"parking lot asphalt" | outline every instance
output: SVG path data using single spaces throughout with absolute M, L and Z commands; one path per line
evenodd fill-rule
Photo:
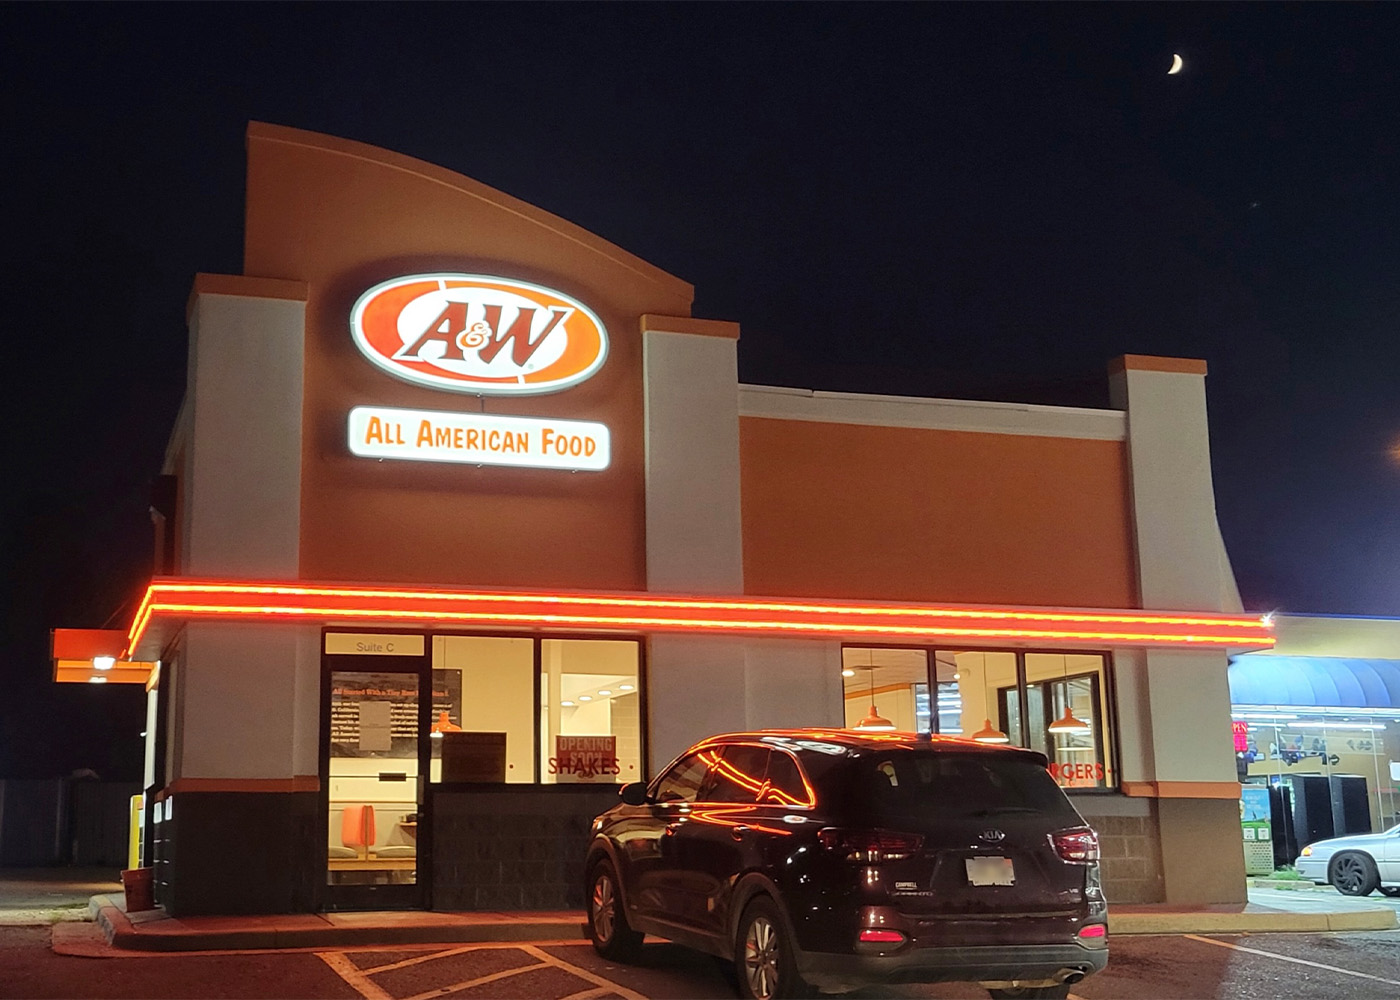
M 93 925 L 63 925 L 53 928 L 0 928 L 0 998 L 92 998 L 328 998 L 338 1000 L 431 1000 L 441 997 L 494 999 L 526 996 L 538 1000 L 645 1000 L 734 997 L 733 977 L 723 963 L 664 942 L 648 943 L 638 964 L 625 966 L 603 960 L 583 941 L 501 942 L 466 945 L 198 954 L 141 955 L 107 948 Z M 1119 938 L 1112 942 L 1109 970 L 1074 986 L 1072 995 L 1085 1000 L 1261 1000 L 1273 997 L 1338 997 L 1393 1000 L 1400 992 L 1400 931 L 1316 934 L 1166 935 Z M 882 997 L 937 1000 L 987 996 L 974 983 L 869 987 L 848 995 L 854 1000 Z M 50 946 L 50 935 L 91 935 L 92 956 L 113 956 L 109 962 L 56 954 Z

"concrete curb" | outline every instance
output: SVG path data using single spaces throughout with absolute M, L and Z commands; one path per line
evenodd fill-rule
M 1310 913 L 1283 911 L 1226 913 L 1214 912 L 1113 913 L 1110 907 L 1108 926 L 1111 935 L 1207 933 L 1257 933 L 1286 932 L 1293 933 L 1372 930 L 1389 930 L 1398 927 L 1396 910 L 1388 909 L 1365 909 Z
M 245 926 L 232 926 L 239 918 L 213 918 L 225 926 L 199 930 L 173 920 L 168 928 L 163 918 L 134 922 L 112 897 L 94 896 L 88 905 L 109 944 L 116 949 L 153 952 L 206 951 L 334 947 L 367 945 L 444 944 L 583 939 L 584 927 L 578 919 L 462 920 L 458 915 L 446 915 L 435 921 L 430 913 L 414 923 L 399 925 L 336 925 L 316 916 L 294 921 L 301 926 L 276 926 L 276 920 L 248 918 Z
M 1246 884 L 1250 888 L 1272 889 L 1290 891 L 1336 891 L 1329 885 L 1325 884 L 1319 885 L 1307 880 L 1296 880 L 1274 879 L 1259 877 L 1252 877 L 1246 880 Z
M 586 935 L 581 922 L 557 914 L 498 918 L 486 916 L 464 919 L 464 914 L 417 914 L 413 922 L 400 924 L 337 924 L 317 915 L 275 918 L 196 918 L 211 922 L 202 927 L 166 918 L 155 910 L 132 919 L 113 896 L 93 896 L 88 908 L 110 946 L 123 950 L 157 952 L 244 950 L 421 944 L 461 944 L 545 940 L 580 940 Z M 1297 933 L 1396 929 L 1398 912 L 1388 907 L 1312 913 L 1275 910 L 1256 912 L 1185 911 L 1110 913 L 1108 923 L 1110 935 L 1265 933 L 1282 932 Z

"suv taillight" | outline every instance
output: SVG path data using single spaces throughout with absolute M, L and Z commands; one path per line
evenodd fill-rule
M 1088 827 L 1080 827 L 1058 831 L 1050 834 L 1049 839 L 1053 848 L 1062 860 L 1073 863 L 1090 863 L 1097 862 L 1100 856 L 1098 839 L 1096 833 Z
M 879 829 L 860 829 L 826 828 L 819 831 L 818 837 L 823 847 L 843 856 L 846 861 L 871 863 L 908 858 L 920 849 L 924 841 L 923 835 Z

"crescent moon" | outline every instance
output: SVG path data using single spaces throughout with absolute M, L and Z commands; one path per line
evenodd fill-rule
M 1172 59 L 1173 59 L 1171 68 L 1168 71 L 1168 75 L 1177 75 L 1182 69 L 1184 64 L 1180 55 L 1174 53 Z

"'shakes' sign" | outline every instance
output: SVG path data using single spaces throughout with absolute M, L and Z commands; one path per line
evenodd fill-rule
M 483 395 L 529 395 L 556 392 L 584 382 L 600 369 L 607 355 L 607 335 L 601 320 L 582 303 L 557 291 L 512 279 L 469 274 L 427 274 L 400 277 L 376 285 L 361 296 L 351 311 L 351 329 L 356 346 L 373 364 L 397 378 L 435 389 Z

